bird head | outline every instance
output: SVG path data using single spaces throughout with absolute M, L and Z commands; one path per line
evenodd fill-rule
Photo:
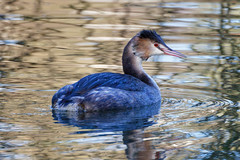
M 133 45 L 133 51 L 134 55 L 139 57 L 143 60 L 147 60 L 150 57 L 155 54 L 162 54 L 174 56 L 181 58 L 185 58 L 187 57 L 183 54 L 174 50 L 167 46 L 163 40 L 160 35 L 158 35 L 155 31 L 151 30 L 143 30 L 137 34 L 133 39 L 134 40 Z

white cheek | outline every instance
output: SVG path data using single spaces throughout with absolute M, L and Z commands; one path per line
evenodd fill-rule
M 151 50 L 151 54 L 163 54 L 163 52 L 159 49 L 153 45 L 152 44 Z

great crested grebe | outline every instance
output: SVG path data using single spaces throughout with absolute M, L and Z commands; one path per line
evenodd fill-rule
M 161 96 L 159 88 L 155 81 L 143 70 L 141 63 L 149 58 L 152 54 L 165 54 L 183 58 L 187 57 L 179 52 L 173 50 L 167 46 L 159 35 L 155 31 L 149 30 L 143 30 L 136 34 L 128 43 L 125 47 L 122 56 L 122 62 L 124 74 L 106 72 L 93 74 L 87 76 L 81 79 L 77 82 L 73 84 L 67 85 L 62 88 L 55 93 L 52 99 L 52 109 L 64 110 L 89 112 L 110 110 L 117 109 L 124 109 L 152 105 L 161 101 Z

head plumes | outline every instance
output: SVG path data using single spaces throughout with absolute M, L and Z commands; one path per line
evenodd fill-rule
M 133 49 L 134 55 L 138 56 L 139 57 L 143 59 L 141 60 L 147 60 L 151 55 L 156 54 L 165 54 L 179 57 L 183 58 L 187 57 L 182 54 L 178 52 L 173 50 L 166 45 L 160 35 L 159 35 L 153 30 L 142 30 L 134 37 L 133 42 Z
M 142 38 L 151 40 L 152 42 L 156 42 L 163 45 L 169 49 L 170 50 L 171 50 L 165 43 L 161 37 L 161 36 L 156 33 L 156 31 L 152 30 L 143 30 L 138 33 L 139 38 Z
M 147 39 L 147 38 L 151 40 L 152 41 L 154 41 L 158 42 L 159 41 L 159 37 L 161 37 L 153 30 L 141 30 L 143 31 L 139 32 L 138 37 L 141 38 Z

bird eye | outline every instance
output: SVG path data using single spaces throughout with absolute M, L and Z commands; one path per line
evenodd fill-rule
M 156 47 L 160 46 L 156 43 L 153 45 Z

